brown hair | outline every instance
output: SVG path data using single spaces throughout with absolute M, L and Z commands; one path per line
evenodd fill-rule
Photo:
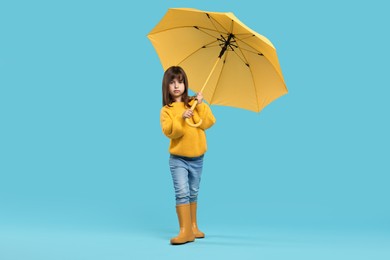
M 188 81 L 187 76 L 183 69 L 181 67 L 177 66 L 171 66 L 165 71 L 162 82 L 162 104 L 163 106 L 167 105 L 170 106 L 170 104 L 174 101 L 169 92 L 169 86 L 170 82 L 174 79 L 176 79 L 180 81 L 183 81 L 185 87 L 184 91 L 182 95 L 182 99 L 186 107 L 190 107 L 188 103 L 189 103 L 190 99 L 188 96 Z

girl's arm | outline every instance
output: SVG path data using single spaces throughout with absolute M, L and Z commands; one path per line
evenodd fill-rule
M 199 116 L 203 121 L 201 125 L 198 127 L 200 128 L 204 130 L 205 130 L 211 127 L 216 121 L 216 120 L 209 106 L 203 102 L 196 106 L 197 111 L 199 115 Z
M 184 121 L 181 115 L 174 116 L 168 109 L 164 108 L 162 108 L 160 116 L 160 121 L 163 133 L 169 138 L 172 139 L 176 139 L 182 137 L 184 133 L 183 128 Z

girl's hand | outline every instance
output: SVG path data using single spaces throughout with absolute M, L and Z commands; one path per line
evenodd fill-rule
M 198 104 L 201 104 L 203 99 L 203 95 L 200 91 L 199 93 L 197 93 L 196 99 L 198 100 Z
M 184 119 L 192 117 L 193 113 L 194 112 L 190 109 L 189 109 L 185 110 L 185 111 L 182 116 Z

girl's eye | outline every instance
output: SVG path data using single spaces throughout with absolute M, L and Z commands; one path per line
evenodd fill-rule
M 184 83 L 182 82 L 184 81 L 179 81 L 180 84 Z

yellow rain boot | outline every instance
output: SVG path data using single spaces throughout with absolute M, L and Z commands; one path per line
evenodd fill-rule
M 192 226 L 192 230 L 195 236 L 195 238 L 204 238 L 205 236 L 205 234 L 198 229 L 197 222 L 197 202 L 192 202 L 194 203 L 190 203 L 191 215 Z
M 180 230 L 180 231 L 177 237 L 171 239 L 170 241 L 172 245 L 176 245 L 183 244 L 189 242 L 193 242 L 195 239 L 194 232 L 193 234 L 191 223 L 191 217 L 190 204 L 182 204 L 176 206 L 176 210 L 179 222 Z

